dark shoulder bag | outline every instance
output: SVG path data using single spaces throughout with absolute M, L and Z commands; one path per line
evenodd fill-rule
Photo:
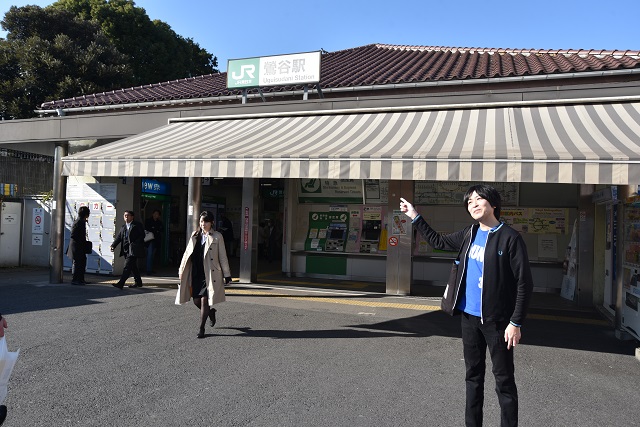
M 460 261 L 459 260 L 459 256 L 452 264 L 449 276 L 445 290 L 444 294 L 441 301 L 441 310 L 447 314 L 452 315 L 454 314 L 457 283 L 456 284 L 458 270 Z
M 462 252 L 464 245 L 460 250 L 456 259 L 453 261 L 444 294 L 441 301 L 441 310 L 447 314 L 453 316 L 455 312 L 455 304 L 456 296 L 458 289 L 458 285 L 457 281 L 458 271 L 460 264 L 460 260 Z M 471 233 L 471 229 L 469 229 L 469 233 Z
M 93 249 L 91 241 L 86 241 L 85 246 L 85 253 L 87 254 L 91 254 Z

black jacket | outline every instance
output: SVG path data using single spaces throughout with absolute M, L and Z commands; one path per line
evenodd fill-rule
M 533 289 L 533 281 L 526 246 L 520 234 L 506 224 L 502 224 L 497 230 L 489 233 L 484 256 L 483 284 L 481 298 L 481 311 L 483 320 L 499 322 L 508 320 L 520 326 L 524 321 Z M 454 289 L 457 304 L 459 293 L 464 290 L 466 279 L 467 254 L 478 229 L 480 225 L 476 224 L 467 227 L 460 231 L 444 235 L 437 232 L 430 227 L 421 215 L 415 219 L 413 224 L 422 234 L 430 245 L 435 249 L 451 251 L 462 251 L 460 259 L 460 267 Z
M 124 255 L 142 258 L 146 253 L 144 242 L 144 238 L 145 234 L 143 224 L 134 220 L 131 224 L 128 237 L 126 231 L 126 224 L 122 226 L 111 247 L 115 249 L 121 242 L 120 256 Z
M 72 259 L 78 259 L 86 256 L 87 241 L 86 238 L 86 227 L 87 223 L 85 218 L 78 217 L 74 222 L 71 228 L 70 241 L 68 249 Z
M 153 233 L 154 235 L 154 239 L 157 246 L 161 244 L 163 228 L 163 224 L 161 220 L 155 220 L 152 218 L 148 218 L 145 222 L 145 229 Z

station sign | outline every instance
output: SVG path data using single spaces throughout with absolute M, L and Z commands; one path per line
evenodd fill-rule
M 142 179 L 142 193 L 166 195 L 171 193 L 170 186 L 168 183 L 150 179 Z
M 227 88 L 231 89 L 276 86 L 298 85 L 303 84 L 319 83 L 320 77 L 321 51 L 282 55 L 229 60 L 227 66 Z

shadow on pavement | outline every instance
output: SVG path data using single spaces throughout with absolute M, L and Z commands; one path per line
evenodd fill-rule
M 624 341 L 617 339 L 611 326 L 548 320 L 528 319 L 523 327 L 523 338 L 520 345 L 528 345 L 626 355 L 634 356 L 638 341 Z M 411 317 L 383 322 L 371 325 L 351 325 L 353 327 L 421 336 L 440 336 L 460 338 L 460 316 L 451 317 L 441 312 L 430 312 Z
M 126 287 L 120 290 L 110 285 L 101 284 L 97 285 L 76 286 L 64 284 L 35 286 L 36 291 L 30 286 L 27 292 L 22 285 L 2 285 L 2 300 L 10 300 L 11 304 L 3 305 L 2 314 L 10 314 L 88 305 L 101 304 L 100 299 L 130 295 L 158 292 L 163 292 L 163 289 L 148 287 L 130 289 Z

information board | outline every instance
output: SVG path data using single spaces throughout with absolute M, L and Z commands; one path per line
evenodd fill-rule
M 427 181 L 416 181 L 414 189 L 414 205 L 420 204 L 429 205 L 461 205 L 464 199 L 464 195 L 471 186 L 479 183 L 475 182 L 467 182 Z M 496 188 L 501 195 L 502 205 L 518 205 L 518 195 L 519 187 L 517 183 L 497 183 L 487 182 L 486 184 Z

